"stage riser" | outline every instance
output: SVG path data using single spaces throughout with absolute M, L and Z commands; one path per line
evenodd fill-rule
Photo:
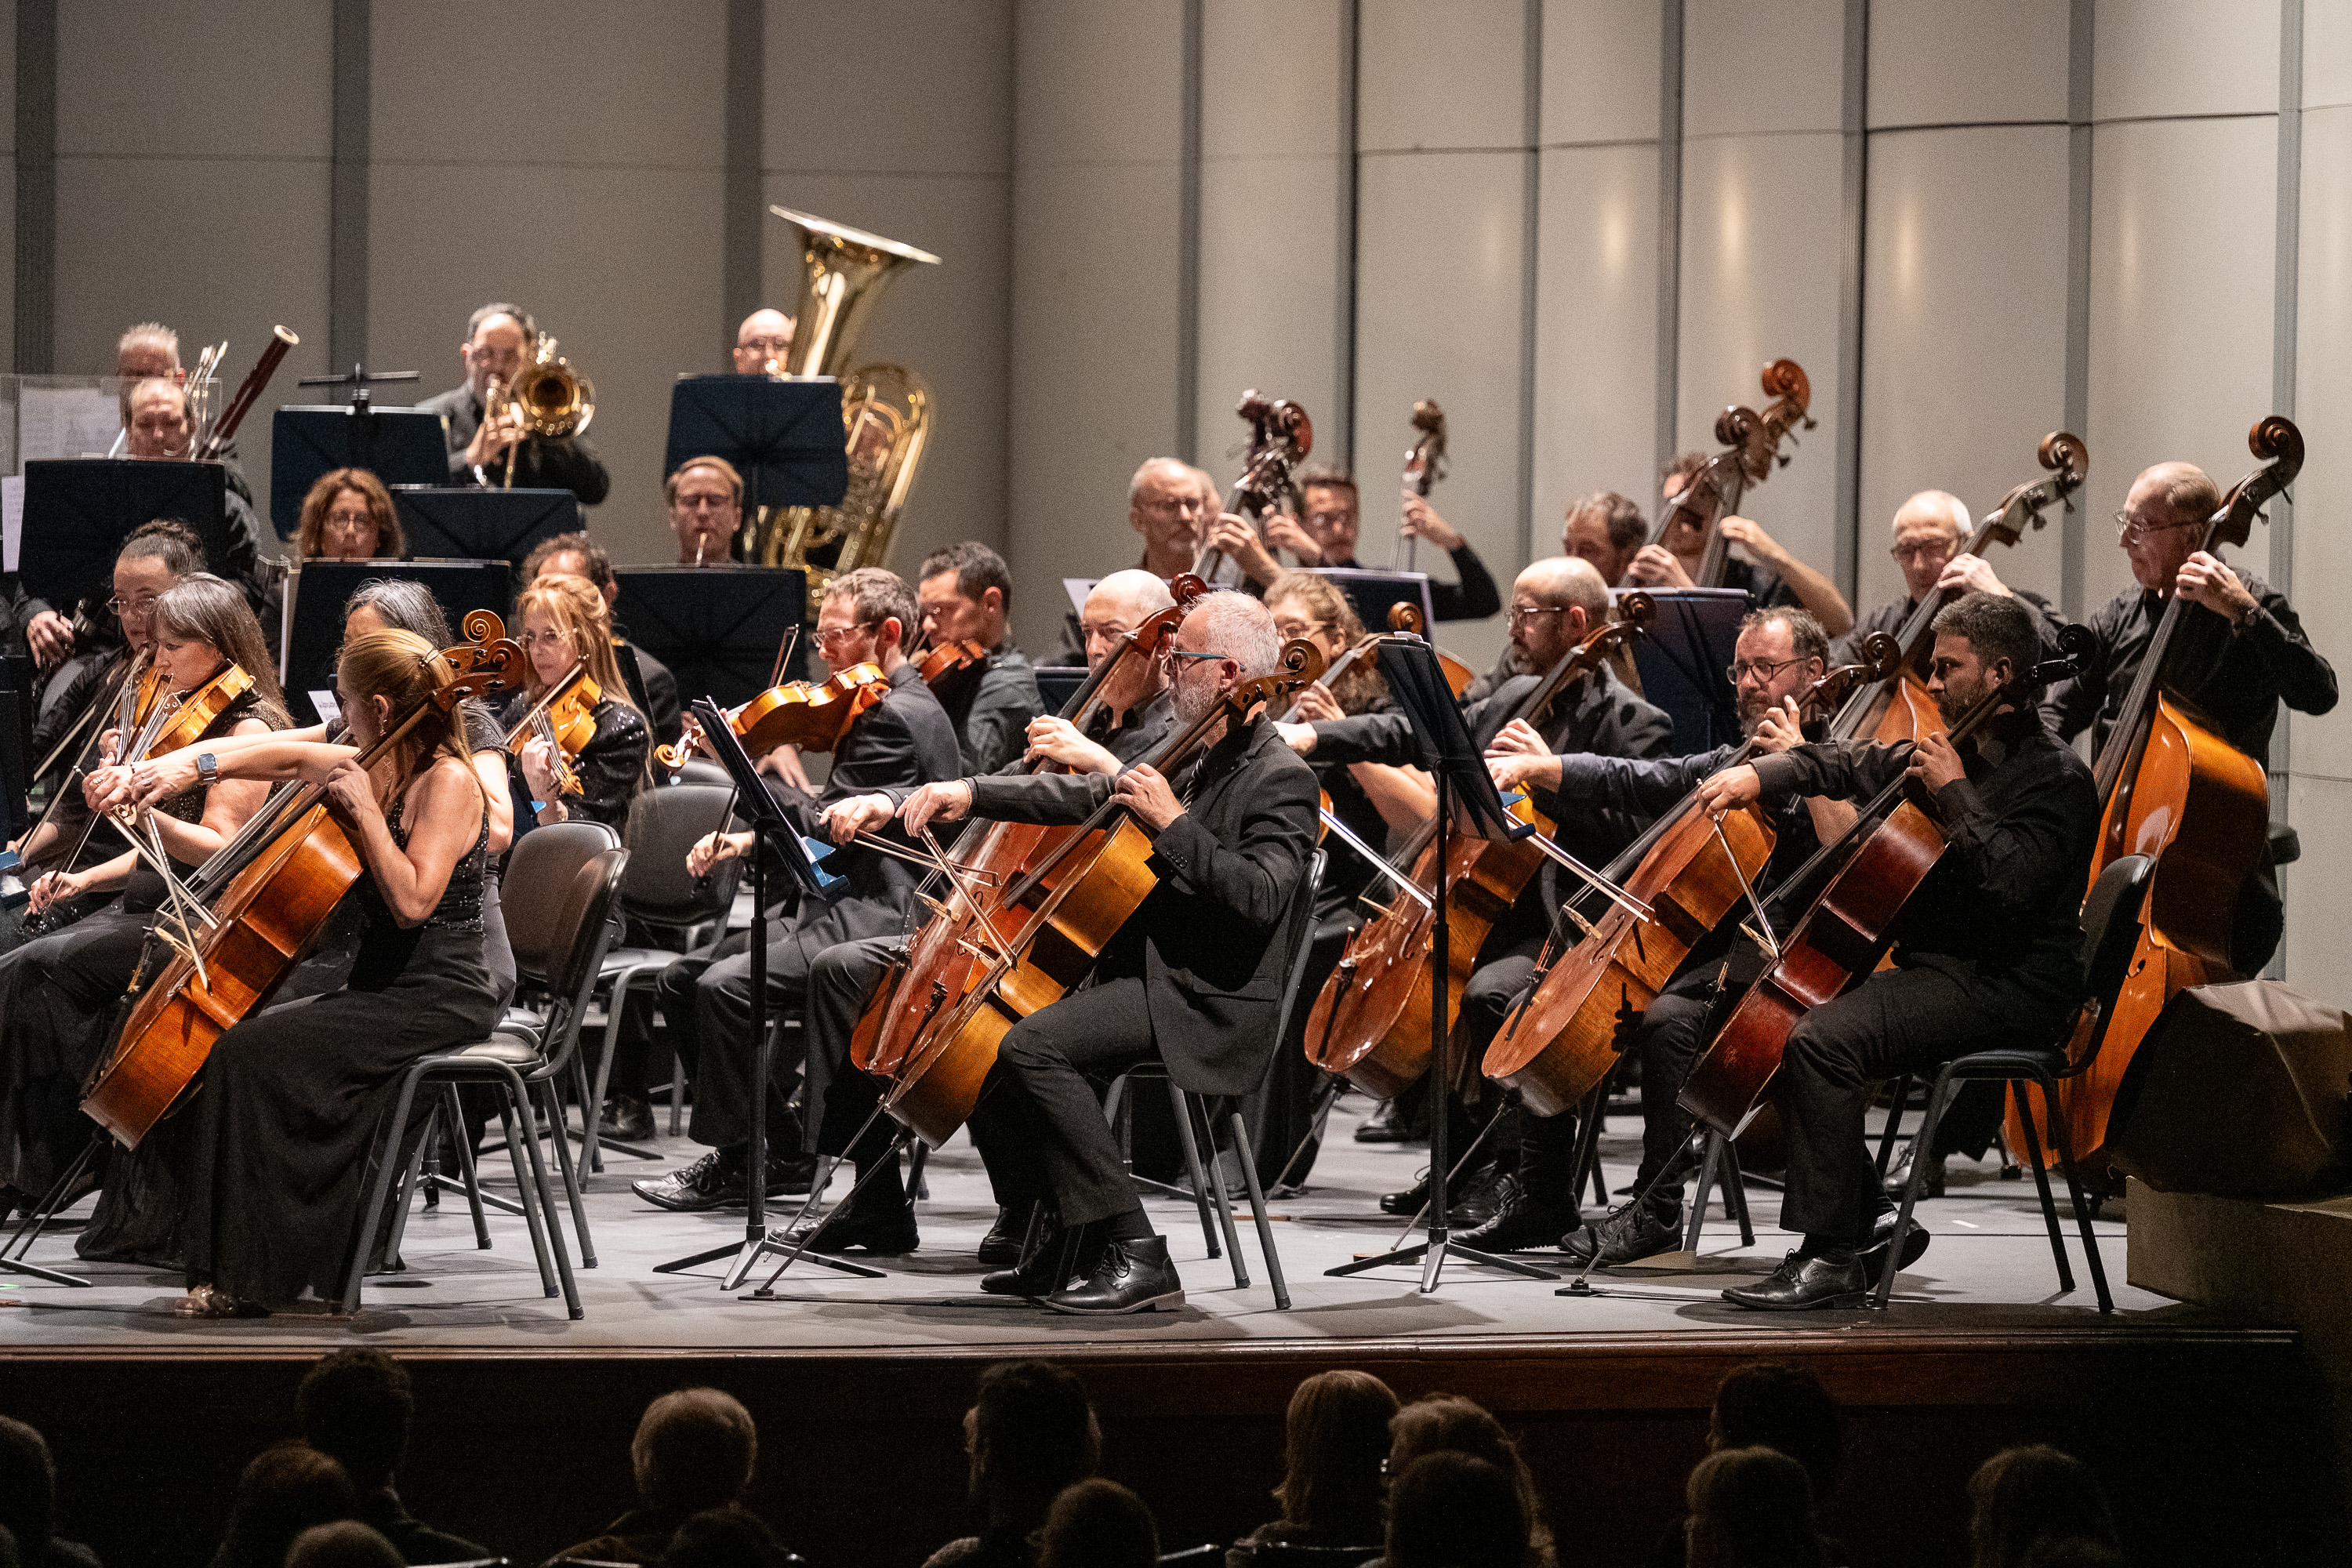
M 1570 1562 L 1634 1562 L 1679 1508 L 1683 1479 L 1703 1451 L 1707 1398 L 1725 1370 L 1764 1354 L 1811 1365 L 1850 1411 L 1850 1462 L 1824 1522 L 1865 1561 L 1964 1562 L 1966 1476 L 1985 1456 L 2013 1441 L 2053 1441 L 2093 1462 L 2113 1490 L 2135 1564 L 2271 1564 L 2338 1562 L 2316 1380 L 2291 1335 L 2257 1333 L 1964 1339 L 1861 1332 L 1632 1336 L 1545 1345 L 1375 1342 L 1313 1350 L 1239 1345 L 1177 1353 L 1073 1344 L 1040 1347 L 1076 1366 L 1103 1410 L 1107 1473 L 1138 1489 L 1157 1510 L 1167 1548 L 1234 1537 L 1268 1517 L 1281 1463 L 1281 1414 L 1298 1378 L 1335 1365 L 1374 1370 L 1406 1397 L 1436 1390 L 1467 1394 L 1496 1409 L 1521 1439 Z M 646 1401 L 677 1386 L 710 1383 L 743 1397 L 760 1422 L 763 1445 L 752 1503 L 822 1568 L 912 1563 L 969 1526 L 959 1422 L 985 1355 L 690 1355 L 581 1352 L 534 1357 L 440 1352 L 409 1355 L 421 1412 L 402 1489 L 425 1518 L 530 1563 L 597 1531 L 629 1500 L 628 1440 Z M 66 1477 L 63 1520 L 113 1568 L 200 1562 L 217 1537 L 241 1464 L 268 1442 L 291 1435 L 293 1392 L 309 1357 L 215 1355 L 184 1358 L 16 1354 L 0 1369 L 0 1407 L 48 1433 Z

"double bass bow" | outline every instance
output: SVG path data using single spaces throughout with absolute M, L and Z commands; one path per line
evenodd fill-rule
M 1837 998 L 1869 976 L 1893 945 L 1902 912 L 1948 847 L 1941 827 L 1909 795 L 1907 773 L 1899 774 L 1860 811 L 1853 824 L 1787 880 L 1790 886 L 1804 886 L 1814 867 L 1843 861 L 1784 939 L 1760 932 L 1769 960 L 1693 1065 L 1677 1097 L 1682 1109 L 1723 1135 L 1736 1138 L 1756 1113 L 1781 1064 L 1789 1037 L 1809 1010 Z M 2007 706 L 2028 707 L 2040 687 L 2074 673 L 2093 643 L 2087 629 L 2071 625 L 2061 633 L 2062 658 L 2039 662 L 2004 685 L 1988 691 L 1948 726 L 1948 738 L 1957 748 Z
M 2086 889 L 2114 859 L 2137 853 L 2155 859 L 2138 945 L 2109 1015 L 2097 1057 L 2084 1071 L 2061 1079 L 2059 1101 L 2081 1172 L 2102 1184 L 2108 1174 L 2104 1147 L 2116 1093 L 2140 1041 L 2173 994 L 2189 986 L 2239 978 L 2230 951 L 2232 920 L 2243 887 L 2261 862 L 2270 824 L 2267 781 L 2262 762 L 2235 749 L 2210 721 L 2164 690 L 2164 666 L 2188 605 L 2168 588 L 2167 603 L 2119 714 L 2094 764 L 2103 814 Z M 2305 458 L 2304 439 L 2292 421 L 2273 414 L 2252 427 L 2248 447 L 2263 464 L 2237 483 L 2201 528 L 2197 548 L 2209 552 L 2246 544 L 2262 507 L 2295 479 Z
M 1693 947 L 1739 905 L 1773 853 L 1778 837 L 1767 815 L 1755 805 L 1727 814 L 1718 824 L 1699 807 L 1695 789 L 1607 867 L 1602 874 L 1654 912 L 1646 918 L 1626 904 L 1611 903 L 1596 921 L 1586 919 L 1570 901 L 1560 913 L 1582 933 L 1568 954 L 1551 961 L 1562 935 L 1556 926 L 1529 991 L 1507 1016 L 1486 1052 L 1483 1073 L 1514 1089 L 1538 1114 L 1549 1116 L 1571 1110 L 1605 1078 L 1625 1047 L 1624 1025 L 1644 1013 Z M 1801 715 L 1819 714 L 1895 676 L 1901 667 L 1901 646 L 1883 632 L 1864 640 L 1869 662 L 1831 669 L 1797 698 Z M 1749 760 L 1757 744 L 1752 735 L 1723 764 L 1733 767 Z
M 1648 543 L 1665 549 L 1677 522 L 1688 516 L 1706 536 L 1699 569 L 1691 574 L 1695 586 L 1721 587 L 1728 561 L 1728 542 L 1718 527 L 1723 519 L 1738 512 L 1748 485 L 1764 483 L 1775 468 L 1787 466 L 1792 455 L 1778 450 L 1784 438 L 1793 447 L 1792 428 L 1812 429 L 1818 422 L 1810 416 L 1810 380 L 1799 362 L 1782 357 L 1769 363 L 1761 372 L 1761 385 L 1769 401 L 1761 414 L 1739 404 L 1727 407 L 1715 423 L 1714 433 L 1726 447 L 1707 460 L 1664 510 Z
M 1244 393 L 1235 413 L 1251 426 L 1252 435 L 1243 470 L 1225 500 L 1223 510 L 1242 516 L 1262 532 L 1262 519 L 1278 509 L 1293 489 L 1292 473 L 1312 450 L 1313 424 L 1304 408 L 1286 398 L 1267 399 L 1253 388 Z M 1194 560 L 1190 575 L 1209 580 L 1225 558 L 1223 548 L 1205 542 Z M 1213 528 L 1213 518 L 1205 526 Z

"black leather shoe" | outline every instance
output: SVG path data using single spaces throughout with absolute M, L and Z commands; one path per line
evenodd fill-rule
M 1111 1241 L 1105 1246 L 1099 1262 L 1083 1281 L 1045 1297 L 1042 1303 L 1052 1310 L 1072 1315 L 1120 1315 L 1147 1310 L 1173 1310 L 1183 1306 L 1184 1295 L 1180 1275 L 1168 1256 L 1165 1239 L 1156 1236 L 1146 1238 Z
M 742 1151 L 713 1151 L 684 1168 L 661 1178 L 632 1182 L 632 1190 L 640 1197 L 657 1207 L 677 1212 L 702 1212 L 748 1202 Z
M 806 1195 L 812 1188 L 819 1161 L 814 1155 L 779 1157 L 772 1154 L 767 1163 L 766 1195 L 771 1197 Z
M 1679 1205 L 1668 1215 L 1645 1204 L 1630 1202 L 1620 1205 L 1596 1225 L 1581 1226 L 1560 1239 L 1561 1249 L 1576 1263 L 1597 1262 L 1600 1267 L 1612 1267 L 1680 1249 L 1683 1237 L 1682 1212 Z
M 1459 1227 L 1477 1226 L 1491 1219 L 1497 1211 L 1497 1191 L 1502 1178 L 1491 1164 L 1467 1173 L 1449 1186 L 1449 1226 Z M 1383 1195 L 1380 1202 L 1381 1212 L 1406 1218 L 1420 1214 L 1431 1195 L 1426 1174 L 1412 1188 Z
M 1397 1100 L 1385 1101 L 1356 1126 L 1352 1140 L 1364 1143 L 1402 1143 L 1410 1141 L 1406 1121 Z
M 1885 1179 L 1885 1190 L 1890 1197 L 1899 1202 L 1905 1191 L 1916 1156 L 1917 1145 L 1915 1139 L 1895 1161 Z M 1932 1154 L 1927 1160 L 1921 1195 L 1925 1198 L 1941 1198 L 1946 1195 L 1947 1171 L 1945 1157 Z
M 901 1255 L 918 1250 L 918 1227 L 911 1205 L 896 1205 L 877 1210 L 843 1205 L 822 1215 L 811 1215 L 788 1227 L 771 1228 L 771 1245 L 829 1254 L 860 1251 L 883 1256 Z
M 655 1124 L 648 1099 L 643 1096 L 615 1094 L 605 1104 L 599 1118 L 598 1135 L 601 1139 L 635 1142 L 648 1141 L 655 1137 Z
M 1818 1257 L 1808 1258 L 1791 1250 L 1771 1275 L 1757 1285 L 1723 1290 L 1723 1300 L 1741 1307 L 1768 1310 L 1795 1310 L 1861 1306 L 1868 1296 L 1868 1274 L 1859 1255 L 1841 1264 Z
M 1874 1223 L 1873 1245 L 1860 1252 L 1859 1257 L 1870 1283 L 1874 1288 L 1890 1252 L 1898 1211 L 1890 1210 L 1880 1215 Z M 1895 1265 L 1897 1273 L 1916 1263 L 1927 1250 L 1931 1238 L 1930 1233 L 1915 1217 L 1904 1238 Z
M 994 1268 L 1007 1268 L 1019 1264 L 1036 1206 L 1033 1202 L 1000 1207 L 994 1221 L 978 1247 L 978 1261 Z
M 1497 1202 L 1494 1216 L 1471 1228 L 1454 1233 L 1453 1240 L 1470 1248 L 1491 1253 L 1504 1253 L 1553 1247 L 1564 1234 L 1579 1229 L 1580 1219 L 1575 1205 L 1543 1202 L 1536 1198 L 1515 1175 L 1505 1175 L 1496 1185 Z
M 1098 1232 L 1087 1226 L 1067 1227 L 1050 1222 L 1041 1226 L 1035 1242 L 1016 1266 L 983 1276 L 981 1287 L 985 1293 L 1041 1298 L 1092 1273 L 1101 1251 Z

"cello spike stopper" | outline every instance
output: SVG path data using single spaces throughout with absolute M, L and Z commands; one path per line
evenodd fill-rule
M 1554 1295 L 1567 1297 L 1591 1297 L 1595 1294 L 1588 1280 L 1580 1276 L 1566 1286 L 1556 1290 Z

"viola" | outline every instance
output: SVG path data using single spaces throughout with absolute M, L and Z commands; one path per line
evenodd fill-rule
M 1307 1054 L 1324 1071 L 1341 1074 L 1379 1099 L 1394 1099 L 1429 1070 L 1433 991 L 1430 974 L 1438 873 L 1433 822 L 1404 844 L 1390 864 L 1400 872 L 1409 865 L 1413 892 L 1398 889 L 1377 918 L 1350 936 L 1339 965 L 1317 997 L 1307 1023 Z M 1526 839 L 1504 842 L 1463 836 L 1452 838 L 1445 875 L 1449 931 L 1446 1016 L 1454 1018 L 1480 948 L 1495 922 L 1507 912 L 1543 863 L 1543 853 Z M 1655 612 L 1646 594 L 1628 593 L 1618 601 L 1619 620 L 1598 626 L 1560 659 L 1516 707 L 1512 716 L 1536 725 L 1570 682 L 1599 668 L 1612 654 L 1643 631 Z M 1553 827 L 1522 798 L 1513 814 L 1548 837 Z
M 914 661 L 922 680 L 944 704 L 958 700 L 986 673 L 990 650 L 977 640 L 966 638 L 936 644 L 916 656 Z
M 1778 451 L 1783 439 L 1794 446 L 1794 428 L 1812 429 L 1818 422 L 1810 416 L 1810 379 L 1797 361 L 1782 358 L 1764 366 L 1760 384 L 1769 401 L 1762 414 L 1738 404 L 1726 408 L 1713 428 L 1726 448 L 1710 458 L 1664 511 L 1649 542 L 1663 547 L 1677 519 L 1685 513 L 1699 518 L 1706 540 L 1698 571 L 1691 574 L 1697 587 L 1721 587 L 1728 558 L 1728 544 L 1717 524 L 1738 510 L 1748 486 L 1764 482 L 1776 467 L 1785 467 L 1792 456 Z
M 1457 700 L 1476 678 L 1476 671 L 1467 663 L 1450 652 L 1433 647 L 1452 692 Z M 1387 618 L 1391 631 L 1419 636 L 1425 635 L 1423 617 L 1419 607 L 1406 601 L 1399 601 L 1391 606 Z
M 1934 642 L 1933 618 L 1958 595 L 1948 590 L 1926 598 L 1903 623 L 1895 637 L 1904 652 L 1902 678 L 1891 683 L 1872 683 L 1857 689 L 1832 722 L 1830 735 L 1837 739 L 1869 738 L 1887 744 L 1916 740 L 1940 722 L 1924 679 Z M 2044 523 L 2043 510 L 2054 501 L 2072 510 L 2072 497 L 2087 474 L 2087 448 L 2080 437 L 2062 430 L 2046 435 L 2037 448 L 2038 461 L 2053 477 L 2020 484 L 2009 492 L 1962 545 L 1961 552 L 1981 556 L 1991 544 L 2015 547 L 2026 528 L 2040 529 Z
M 1538 1115 L 1556 1115 L 1575 1107 L 1609 1074 L 1625 1047 L 1625 1027 L 1645 1011 L 1696 944 L 1741 905 L 1775 848 L 1777 834 L 1760 807 L 1750 805 L 1721 818 L 1722 838 L 1693 792 L 1601 872 L 1654 913 L 1649 917 L 1612 901 L 1596 921 L 1584 919 L 1572 902 L 1561 912 L 1583 935 L 1559 963 L 1540 960 L 1530 989 L 1507 1016 L 1483 1058 L 1483 1073 L 1514 1089 Z M 1893 679 L 1901 668 L 1901 646 L 1884 633 L 1864 642 L 1869 662 L 1832 669 L 1797 698 L 1801 714 L 1810 716 L 1836 707 L 1852 694 Z M 1748 762 L 1757 744 L 1751 736 L 1723 765 Z
M 567 679 L 551 690 L 551 699 L 537 706 L 517 732 L 527 727 L 549 746 L 555 791 L 559 795 L 582 793 L 582 785 L 572 763 L 593 737 L 597 729 L 593 709 L 603 698 L 601 687 L 585 674 L 584 665 L 576 663 Z
M 891 689 L 887 677 L 876 665 L 862 662 L 835 673 L 824 682 L 794 681 L 774 686 L 727 712 L 730 727 L 750 754 L 760 756 L 787 744 L 806 752 L 829 752 L 841 741 L 855 720 L 883 700 Z M 678 742 L 656 749 L 659 761 L 676 773 L 704 742 L 700 721 L 688 713 Z
M 1696 1060 L 1677 1098 L 1684 1110 L 1724 1135 L 1736 1138 L 1757 1110 L 1780 1065 L 1789 1036 L 1809 1011 L 1843 994 L 1871 974 L 1892 947 L 1901 913 L 1948 847 L 1936 822 L 1907 796 L 1908 775 L 1899 775 L 1860 812 L 1854 825 L 1790 879 L 1802 884 L 1814 866 L 1844 859 Z M 2075 672 L 2093 643 L 2086 629 L 2069 626 L 2060 638 L 2066 656 L 2041 663 L 2003 687 L 1989 691 L 1949 726 L 1948 736 L 1957 748 L 2006 706 L 2028 707 L 2041 686 Z
M 1303 408 L 1287 399 L 1266 399 L 1254 389 L 1244 393 L 1235 414 L 1252 426 L 1251 443 L 1242 473 L 1224 502 L 1224 510 L 1243 516 L 1255 523 L 1280 507 L 1292 489 L 1292 471 L 1312 451 L 1312 421 Z M 1198 553 L 1190 574 L 1207 580 L 1224 558 L 1223 550 L 1210 543 Z
M 133 1149 L 186 1093 L 219 1037 L 268 1003 L 323 931 L 335 906 L 365 871 L 364 860 L 324 803 L 324 786 L 306 784 L 272 804 L 198 874 L 223 889 L 210 909 L 210 921 L 141 993 L 110 1048 L 92 1071 L 80 1109 L 125 1146 Z M 468 669 L 407 709 L 357 761 L 372 768 L 430 715 L 446 723 L 462 696 L 506 690 L 519 683 L 525 656 L 513 642 L 501 639 Z
M 2059 1103 L 2082 1173 L 2103 1186 L 2113 1183 L 2103 1148 L 2116 1091 L 2140 1042 L 2173 994 L 2189 986 L 2238 979 L 2230 951 L 2232 917 L 2245 883 L 2260 864 L 2268 831 L 2267 778 L 2261 761 L 2240 752 L 2192 710 L 2163 694 L 2163 667 L 2183 616 L 2196 610 L 2170 596 L 2094 771 L 2104 810 L 2086 889 L 2114 858 L 2136 853 L 2155 858 L 2137 948 L 2108 1016 L 2097 1057 L 2084 1071 L 2061 1079 Z M 2304 461 L 2304 439 L 2291 420 L 2272 415 L 2252 427 L 2249 448 L 2266 462 L 2234 486 L 2202 530 L 2198 547 L 2210 552 L 2246 544 L 2262 507 L 2294 479 Z M 2088 1046 L 2087 1031 L 2073 1042 L 2075 1052 Z M 2021 1135 L 2012 1104 L 2011 1139 Z

